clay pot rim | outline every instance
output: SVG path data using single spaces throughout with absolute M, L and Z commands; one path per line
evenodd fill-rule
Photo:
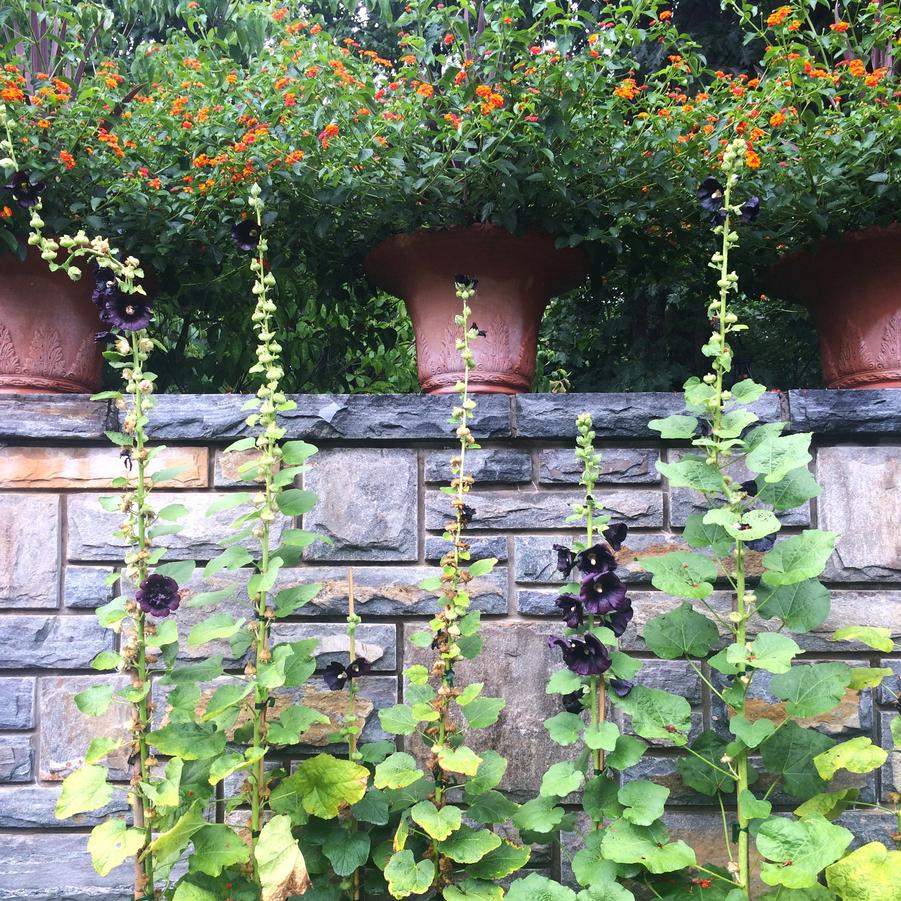
M 543 256 L 543 267 L 554 287 L 553 294 L 557 295 L 573 289 L 582 283 L 588 275 L 588 263 L 584 249 L 580 247 L 555 247 L 556 238 L 550 233 L 532 230 L 517 236 L 501 226 L 489 223 L 473 223 L 469 225 L 457 225 L 446 228 L 428 228 L 392 235 L 379 242 L 365 257 L 364 268 L 369 278 L 384 290 L 397 295 L 392 286 L 396 287 L 396 272 L 397 256 L 418 253 L 428 254 L 429 244 L 449 239 L 471 243 L 475 252 L 484 253 L 488 243 L 495 254 L 508 256 L 514 253 L 526 259 L 539 255 Z M 461 261 L 460 272 L 465 275 L 465 263 Z
M 814 244 L 806 248 L 793 251 L 783 256 L 768 268 L 766 281 L 768 290 L 772 293 L 789 292 L 781 295 L 787 301 L 812 309 L 816 308 L 816 300 L 800 298 L 801 293 L 796 284 L 798 279 L 808 279 L 810 266 L 816 264 L 817 260 L 830 251 L 850 245 L 869 243 L 875 240 L 897 241 L 901 243 L 901 220 L 886 226 L 871 226 L 867 228 L 848 231 L 835 238 L 821 238 Z

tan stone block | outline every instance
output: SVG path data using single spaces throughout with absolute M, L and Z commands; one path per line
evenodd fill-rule
M 215 487 L 249 486 L 256 483 L 244 480 L 240 477 L 239 471 L 242 466 L 258 459 L 260 455 L 257 450 L 226 452 L 218 449 L 215 453 L 214 476 Z
M 125 474 L 119 449 L 113 446 L 80 448 L 44 447 L 0 447 L 0 488 L 110 488 L 113 479 Z M 207 466 L 208 452 L 206 448 L 184 447 L 168 447 L 153 460 L 152 469 L 157 471 L 172 467 L 183 467 L 184 471 L 179 475 L 162 483 L 161 487 L 180 488 L 199 488 L 208 486 Z

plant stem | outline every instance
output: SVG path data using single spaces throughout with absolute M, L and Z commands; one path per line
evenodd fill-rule
M 748 768 L 747 751 L 743 751 L 737 761 L 738 776 L 737 785 L 737 813 L 739 830 L 738 845 L 739 881 L 742 888 L 746 891 L 750 901 L 751 895 L 749 875 L 750 869 L 750 856 L 748 826 L 749 821 L 742 800 L 742 793 L 748 790 Z M 746 638 L 746 625 L 745 582 L 743 544 L 737 540 L 736 550 L 737 611 L 739 618 L 736 643 L 743 648 Z M 742 664 L 738 677 L 740 681 L 744 676 L 744 666 Z M 746 704 L 742 698 L 742 711 Z
M 359 758 L 358 746 L 359 730 L 356 709 L 357 681 L 353 679 L 348 679 L 348 712 L 346 718 L 348 733 L 348 755 L 350 760 L 355 761 Z M 348 567 L 348 613 L 347 626 L 349 666 L 356 658 L 356 629 L 359 622 L 355 612 L 353 569 Z M 361 898 L 362 881 L 362 870 L 358 868 L 353 872 L 352 900 L 357 901 Z M 348 821 L 350 832 L 355 833 L 359 827 L 356 818 L 351 816 Z

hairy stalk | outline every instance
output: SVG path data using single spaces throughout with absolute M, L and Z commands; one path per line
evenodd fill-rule
M 348 680 L 348 711 L 345 719 L 347 732 L 348 758 L 357 763 L 361 758 L 358 745 L 362 727 L 356 712 L 356 697 L 359 689 L 357 680 L 352 678 Z M 353 569 L 348 567 L 348 607 L 347 626 L 349 666 L 357 659 L 356 650 L 356 631 L 361 619 L 355 612 Z M 353 872 L 351 895 L 353 901 L 360 901 L 362 894 L 362 870 L 358 868 Z M 357 818 L 351 816 L 348 821 L 349 828 L 352 833 L 358 830 Z

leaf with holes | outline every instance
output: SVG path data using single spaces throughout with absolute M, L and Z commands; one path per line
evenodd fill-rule
M 683 602 L 676 610 L 650 619 L 646 624 L 643 637 L 649 650 L 660 658 L 670 660 L 684 656 L 693 657 L 705 657 L 719 641 L 719 633 L 715 624 L 705 616 L 696 612 L 689 603 Z
M 716 566 L 708 557 L 690 552 L 674 552 L 657 557 L 638 558 L 637 562 L 646 570 L 652 573 L 652 584 L 660 590 L 678 597 L 693 599 L 703 599 L 711 594 L 717 574 Z

